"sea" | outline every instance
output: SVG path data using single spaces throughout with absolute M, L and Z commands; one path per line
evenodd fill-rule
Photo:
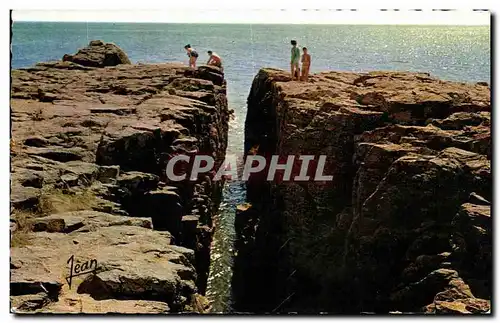
M 427 72 L 442 79 L 464 82 L 490 81 L 491 73 L 490 26 L 358 25 L 307 25 L 191 24 L 121 23 L 13 22 L 11 42 L 11 65 L 13 69 L 31 66 L 42 61 L 60 60 L 64 54 L 72 53 L 96 39 L 115 43 L 125 51 L 133 63 L 187 62 L 184 45 L 189 44 L 199 52 L 198 64 L 205 63 L 208 58 L 207 51 L 212 50 L 222 57 L 226 79 L 229 107 L 235 111 L 234 119 L 230 122 L 228 153 L 239 156 L 243 155 L 244 127 L 247 99 L 253 78 L 261 67 L 289 69 L 290 40 L 295 39 L 300 47 L 307 47 L 312 58 L 311 73 L 329 70 L 348 71 L 397 70 Z M 217 215 L 207 296 L 212 303 L 212 312 L 231 312 L 231 268 L 234 254 L 233 243 L 235 235 L 234 228 L 235 207 L 245 201 L 244 183 L 233 181 L 226 184 L 220 211 Z

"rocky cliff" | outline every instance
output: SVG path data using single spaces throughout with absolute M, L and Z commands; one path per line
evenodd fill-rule
M 202 312 L 208 307 L 203 297 L 206 286 L 212 230 L 212 217 L 218 206 L 222 187 L 222 182 L 212 181 L 210 175 L 199 176 L 196 181 L 170 182 L 165 173 L 167 160 L 178 153 L 213 155 L 218 166 L 225 156 L 229 114 L 226 97 L 226 85 L 223 74 L 216 68 L 203 67 L 193 70 L 179 64 L 132 65 L 115 47 L 92 41 L 89 47 L 58 62 L 40 63 L 32 67 L 12 71 L 11 104 L 11 306 L 14 312 L 91 313 L 156 313 L 189 311 Z
M 263 68 L 255 78 L 249 95 L 245 134 L 245 148 L 248 153 L 265 156 L 280 155 L 285 160 L 288 155 L 327 155 L 324 174 L 333 175 L 333 181 L 313 182 L 268 182 L 257 174 L 249 178 L 247 198 L 250 204 L 242 208 L 237 216 L 238 248 L 234 278 L 236 308 L 244 312 L 354 313 L 367 312 L 484 313 L 488 311 L 492 293 L 491 280 L 492 233 L 490 203 L 492 196 L 490 110 L 490 89 L 487 83 L 469 84 L 442 81 L 423 73 L 386 72 L 356 73 L 328 72 L 313 75 L 308 83 L 290 81 L 287 72 Z

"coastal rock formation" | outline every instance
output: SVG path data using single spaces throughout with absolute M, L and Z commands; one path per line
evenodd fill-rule
M 208 272 L 210 246 L 213 228 L 212 217 L 217 210 L 223 182 L 211 180 L 212 174 L 201 174 L 196 181 L 170 182 L 165 173 L 166 163 L 175 154 L 201 154 L 214 156 L 217 168 L 222 162 L 226 151 L 229 114 L 224 75 L 217 68 L 201 67 L 194 71 L 180 64 L 123 65 L 130 62 L 113 46 L 92 41 L 90 46 L 63 62 L 40 63 L 32 67 L 12 71 L 11 106 L 11 305 L 14 312 L 87 313 L 137 313 L 202 312 L 208 308 L 204 296 Z M 110 51 L 115 57 L 110 61 Z M 105 68 L 97 67 L 122 64 Z
M 237 310 L 258 312 L 343 313 L 377 312 L 487 313 L 491 297 L 491 222 L 489 202 L 492 198 L 490 92 L 487 83 L 469 84 L 438 80 L 424 73 L 388 72 L 354 73 L 328 72 L 313 75 L 309 82 L 291 82 L 287 72 L 264 68 L 255 77 L 249 97 L 245 133 L 245 152 L 262 156 L 279 155 L 283 164 L 289 155 L 327 155 L 323 174 L 332 175 L 333 181 L 267 181 L 259 174 L 251 175 L 247 187 L 248 208 L 237 215 L 238 249 L 233 283 Z M 300 169 L 301 162 L 296 159 L 293 170 Z
M 63 56 L 62 60 L 76 63 L 83 66 L 96 67 L 115 66 L 121 64 L 131 64 L 131 63 L 126 53 L 120 48 L 114 44 L 110 43 L 105 43 L 100 40 L 92 40 L 88 46 L 79 50 L 76 54 L 72 55 L 67 54 Z

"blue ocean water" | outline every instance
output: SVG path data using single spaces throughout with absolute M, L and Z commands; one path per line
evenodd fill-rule
M 443 79 L 468 82 L 485 81 L 490 82 L 490 28 L 486 26 L 388 26 L 348 25 L 242 25 L 115 23 L 76 23 L 14 22 L 12 29 L 12 68 L 26 67 L 42 61 L 59 60 L 65 53 L 74 53 L 94 39 L 115 43 L 127 53 L 132 62 L 148 63 L 177 61 L 188 62 L 183 46 L 189 43 L 200 52 L 199 65 L 207 60 L 206 50 L 213 50 L 222 57 L 228 86 L 229 107 L 235 110 L 235 119 L 231 122 L 228 153 L 241 155 L 243 148 L 243 130 L 246 111 L 246 101 L 253 78 L 261 67 L 289 68 L 290 40 L 296 38 L 300 47 L 307 46 L 312 57 L 311 73 L 328 70 L 357 71 L 384 70 L 400 70 L 428 72 Z M 215 311 L 226 311 L 230 300 L 231 252 L 233 235 L 234 206 L 244 201 L 244 188 L 242 183 L 230 182 L 226 188 L 220 216 L 216 221 L 218 226 L 216 233 L 208 295 L 213 302 Z
M 63 23 L 41 22 L 14 22 L 12 30 L 12 68 L 29 66 L 41 61 L 61 59 L 64 54 L 73 53 L 95 38 L 114 43 L 123 48 L 133 62 L 187 61 L 183 46 L 189 42 L 201 54 L 198 62 L 202 63 L 208 58 L 206 51 L 210 49 L 216 52 L 223 58 L 228 85 L 229 99 L 240 117 L 245 115 L 239 113 L 246 100 L 253 77 L 261 67 L 289 68 L 290 39 L 296 39 L 300 46 L 307 46 L 312 57 L 311 72 L 330 70 L 359 71 L 378 70 L 404 70 L 428 72 L 444 79 L 460 81 L 490 81 L 490 26 L 393 26 L 343 25 L 240 25 L 129 23 Z
M 337 25 L 240 25 L 129 23 L 64 23 L 42 22 L 14 22 L 12 30 L 12 68 L 26 67 L 41 61 L 57 60 L 67 53 L 74 53 L 79 48 L 87 45 L 90 40 L 98 39 L 115 43 L 125 50 L 132 62 L 188 61 L 183 46 L 189 43 L 200 52 L 199 64 L 208 58 L 206 51 L 210 49 L 218 53 L 223 59 L 228 86 L 228 96 L 231 106 L 235 109 L 236 123 L 240 124 L 244 121 L 246 99 L 254 76 L 261 67 L 289 68 L 290 39 L 296 39 L 300 46 L 307 46 L 312 57 L 311 72 L 330 70 L 359 71 L 378 70 L 403 70 L 428 72 L 443 79 L 472 82 L 479 81 L 490 81 L 490 26 L 399 26 Z M 232 146 L 241 150 L 243 145 Z M 240 131 L 239 136 L 241 142 L 243 136 Z

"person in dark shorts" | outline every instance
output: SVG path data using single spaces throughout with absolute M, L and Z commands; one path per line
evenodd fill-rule
M 198 54 L 194 48 L 192 48 L 190 44 L 187 44 L 184 48 L 186 49 L 188 57 L 189 57 L 189 66 L 192 68 L 196 68 L 196 61 L 199 55 Z

